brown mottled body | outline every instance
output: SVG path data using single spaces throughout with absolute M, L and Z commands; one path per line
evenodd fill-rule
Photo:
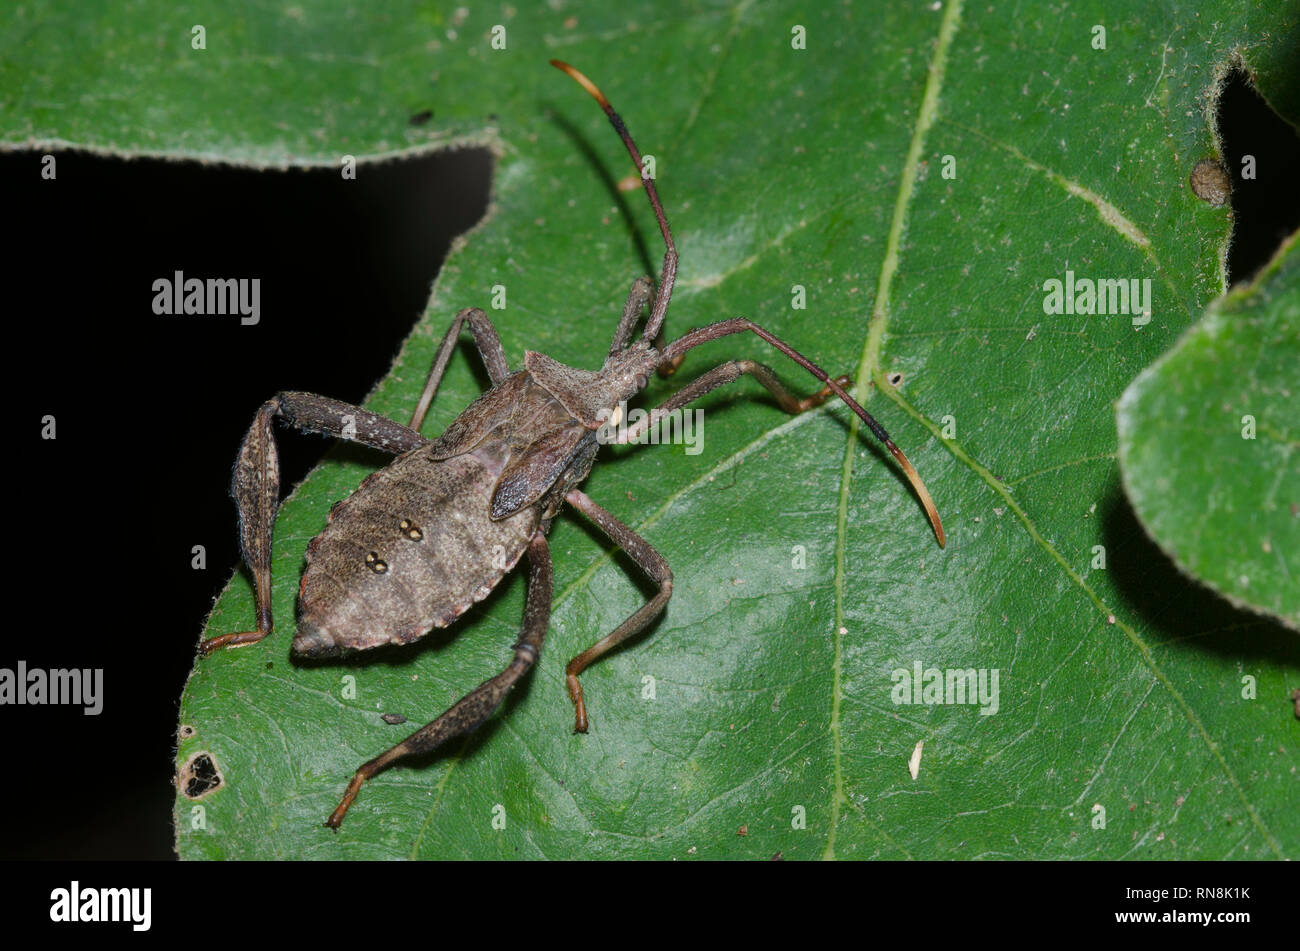
M 619 626 L 572 659 L 564 668 L 578 734 L 589 728 L 580 675 L 591 663 L 650 626 L 669 601 L 674 583 L 670 567 L 648 542 L 578 489 L 595 461 L 599 433 L 625 403 L 646 387 L 651 374 L 670 375 L 693 347 L 734 333 L 753 332 L 826 384 L 815 394 L 801 398 L 785 388 L 770 368 L 750 360 L 730 360 L 696 378 L 616 440 L 630 442 L 668 413 L 745 374 L 754 377 L 790 414 L 807 411 L 835 395 L 847 404 L 894 455 L 925 506 L 941 546 L 945 539 L 938 515 L 917 473 L 883 428 L 846 391 L 848 377 L 834 379 L 784 342 L 744 317 L 719 321 L 663 345 L 664 320 L 675 280 L 677 253 L 653 181 L 645 177 L 643 184 L 667 247 L 657 290 L 649 277 L 634 281 L 604 364 L 596 372 L 567 367 L 540 353 L 526 351 L 523 369 L 512 373 L 496 332 L 483 310 L 467 309 L 458 313 L 440 345 L 409 427 L 323 396 L 284 391 L 260 407 L 239 451 L 231 489 L 240 513 L 241 548 L 255 584 L 258 629 L 216 636 L 200 645 L 203 653 L 257 642 L 272 632 L 270 549 L 280 482 L 273 422 L 355 441 L 398 457 L 332 509 L 326 529 L 308 545 L 299 595 L 300 618 L 292 649 L 298 655 L 319 657 L 409 642 L 448 624 L 489 593 L 525 555 L 530 570 L 523 622 L 509 664 L 415 733 L 358 769 L 326 825 L 336 829 L 367 779 L 405 757 L 426 753 L 482 724 L 539 658 L 551 613 L 552 570 L 546 534 L 565 500 L 619 546 L 657 586 L 657 592 Z M 419 431 L 464 326 L 470 329 L 493 386 L 460 414 L 437 440 L 427 440 Z M 586 87 L 602 106 L 639 170 L 642 158 L 622 121 L 591 82 L 564 63 L 552 62 Z M 641 338 L 632 339 L 647 307 Z
M 523 370 L 507 378 L 470 406 L 439 440 L 409 451 L 366 479 L 351 497 L 332 508 L 328 528 L 309 545 L 299 595 L 302 611 L 293 650 L 302 656 L 320 656 L 415 640 L 433 629 L 448 626 L 474 603 L 482 600 L 517 563 L 540 526 L 544 532 L 561 504 L 556 484 L 573 485 L 587 476 L 595 450 L 595 433 L 575 422 L 560 403 Z M 505 497 L 498 516 L 493 501 Z

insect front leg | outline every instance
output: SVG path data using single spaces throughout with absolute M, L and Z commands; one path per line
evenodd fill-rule
M 578 675 L 592 663 L 624 641 L 644 630 L 664 609 L 671 596 L 673 583 L 672 571 L 664 558 L 644 539 L 581 491 L 574 488 L 565 495 L 566 500 L 585 515 L 629 555 L 646 574 L 660 586 L 658 592 L 612 632 L 571 660 L 566 667 L 566 680 L 575 711 L 575 733 L 587 733 L 588 723 L 584 698 Z
M 692 402 L 714 389 L 732 382 L 745 374 L 753 375 L 773 396 L 782 409 L 791 414 L 798 414 L 821 405 L 835 393 L 828 385 L 813 395 L 798 397 L 780 383 L 774 372 L 766 365 L 747 360 L 731 360 L 700 376 L 659 406 L 652 409 L 648 415 L 625 432 L 617 441 L 621 443 L 636 443 L 643 433 L 656 425 L 663 416 Z M 842 387 L 848 387 L 852 382 L 846 375 L 835 380 Z
M 278 502 L 280 474 L 272 422 L 278 418 L 284 424 L 308 432 L 315 432 L 342 438 L 397 455 L 429 442 L 416 432 L 383 417 L 351 405 L 312 394 L 286 391 L 261 405 L 244 439 L 236 459 L 231 489 L 239 511 L 241 551 L 254 579 L 257 605 L 257 630 L 224 634 L 203 642 L 199 649 L 204 656 L 224 647 L 238 647 L 258 642 L 272 632 L 271 556 L 273 525 Z
M 494 327 L 483 310 L 476 308 L 467 308 L 458 312 L 442 341 L 427 378 L 424 389 L 413 413 L 409 428 L 418 431 L 421 427 L 437 391 L 464 323 L 468 323 L 477 348 L 485 364 L 491 383 L 495 385 L 508 376 L 510 371 L 504 351 Z
M 946 538 L 938 512 L 921 478 L 903 452 L 892 440 L 884 429 L 846 390 L 846 377 L 832 379 L 819 367 L 792 347 L 765 329 L 745 317 L 724 320 L 690 332 L 661 350 L 661 363 L 677 365 L 687 351 L 703 343 L 736 333 L 752 332 L 797 363 L 826 385 L 823 394 L 827 391 L 839 397 L 889 450 L 901 467 L 925 509 L 940 547 L 945 545 Z M 701 380 L 707 379 L 711 374 L 706 374 Z
M 537 533 L 528 547 L 529 579 L 521 633 L 514 647 L 514 656 L 505 670 L 481 684 L 433 721 L 384 753 L 362 765 L 351 780 L 340 803 L 324 825 L 337 830 L 364 782 L 393 763 L 406 757 L 431 752 L 450 739 L 471 732 L 487 720 L 519 679 L 530 670 L 540 655 L 551 612 L 553 582 L 551 558 L 545 535 Z

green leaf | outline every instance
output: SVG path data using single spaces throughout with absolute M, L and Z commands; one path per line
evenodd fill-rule
M 1300 628 L 1300 517 L 1300 372 L 1300 259 L 1294 234 L 1271 263 L 1248 285 L 1213 302 L 1206 315 L 1174 347 L 1128 387 L 1117 408 L 1121 468 L 1127 492 L 1145 528 L 1182 569 L 1240 606 L 1271 613 L 1292 627 Z
M 674 598 L 656 629 L 584 673 L 592 732 L 574 737 L 563 665 L 643 603 L 646 584 L 575 516 L 555 523 L 556 601 L 546 652 L 490 724 L 440 755 L 389 770 L 367 784 L 337 836 L 321 827 L 356 766 L 406 735 L 379 717 L 393 711 L 421 724 L 504 665 L 520 621 L 524 579 L 514 576 L 453 627 L 407 649 L 347 663 L 295 665 L 287 654 L 304 549 L 329 512 L 382 458 L 341 449 L 294 491 L 276 521 L 274 637 L 197 662 L 182 701 L 177 767 L 206 752 L 223 780 L 198 803 L 177 795 L 178 848 L 184 858 L 595 857 L 1296 857 L 1296 724 L 1285 699 L 1300 667 L 1294 636 L 1188 582 L 1145 537 L 1120 491 L 1112 402 L 1220 293 L 1229 213 L 1199 203 L 1185 185 L 1192 165 L 1215 152 L 1208 116 L 1217 77 L 1239 56 L 1271 93 L 1297 80 L 1285 55 L 1297 38 L 1296 16 L 1243 2 L 1183 4 L 1153 16 L 1145 4 L 1067 5 L 1009 13 L 953 0 L 942 7 L 645 4 L 637 10 L 574 2 L 561 9 L 390 3 L 364 12 L 315 4 L 130 5 L 106 19 L 74 3 L 15 7 L 0 74 L 0 141 L 281 165 L 384 157 L 474 140 L 498 153 L 493 210 L 443 268 L 429 311 L 366 406 L 405 420 L 451 315 L 506 286 L 509 306 L 492 314 L 514 366 L 530 348 L 583 368 L 600 364 L 630 281 L 658 268 L 657 230 L 641 196 L 610 188 L 633 169 L 598 109 L 545 61 L 560 55 L 598 80 L 650 155 L 682 255 L 670 333 L 743 312 L 832 371 L 853 373 L 858 393 L 924 475 L 950 534 L 942 551 L 893 462 L 839 405 L 789 419 L 749 380 L 705 398 L 705 451 L 654 445 L 604 452 L 585 489 L 652 542 L 675 568 Z M 1153 318 L 1044 313 L 1046 281 L 1149 278 Z M 894 703 L 896 673 L 914 668 L 997 670 L 998 705 Z M 675 378 L 652 383 L 647 406 L 726 358 L 762 359 L 805 391 L 817 386 L 755 338 L 730 338 L 693 352 Z M 479 392 L 468 346 L 457 353 L 425 431 L 435 435 Z M 214 607 L 207 634 L 246 629 L 255 621 L 250 585 L 241 571 Z M 193 24 L 206 25 L 206 50 L 191 49 Z M 493 26 L 507 27 L 507 49 L 491 48 Z M 807 49 L 792 49 L 793 27 L 806 27 Z M 434 120 L 412 127 L 407 117 L 431 107 Z

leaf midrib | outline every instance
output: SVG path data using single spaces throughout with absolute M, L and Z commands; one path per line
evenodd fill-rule
M 960 21 L 962 0 L 948 0 L 899 186 L 870 325 L 856 377 L 856 391 L 865 399 L 869 382 L 933 434 L 964 464 L 1007 502 L 1031 538 L 1056 563 L 1105 618 L 1114 615 L 1098 595 L 1041 534 L 1027 514 L 989 469 L 963 450 L 955 439 L 944 439 L 938 426 L 903 398 L 895 387 L 888 386 L 878 362 L 881 344 L 888 325 L 889 295 L 899 256 L 908 207 L 911 202 L 926 132 L 934 121 L 948 55 Z M 842 648 L 848 509 L 860 420 L 855 414 L 850 421 L 842 474 L 836 544 L 834 652 L 831 728 L 833 752 L 833 780 L 830 822 L 824 858 L 833 860 L 836 829 L 841 806 L 848 801 L 844 793 L 839 719 L 842 690 Z M 1281 846 L 1264 823 L 1200 717 L 1159 667 L 1148 646 L 1131 624 L 1117 619 L 1116 624 L 1195 729 L 1233 787 L 1255 826 L 1278 857 L 1284 857 Z M 1152 248 L 1147 246 L 1144 250 L 1168 284 L 1168 280 Z

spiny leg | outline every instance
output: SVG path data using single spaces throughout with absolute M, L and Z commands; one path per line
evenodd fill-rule
M 254 578 L 257 606 L 257 630 L 224 634 L 202 642 L 200 652 L 206 656 L 219 648 L 252 645 L 272 633 L 271 557 L 273 525 L 278 503 L 280 475 L 272 423 L 274 419 L 300 430 L 342 438 L 397 455 L 429 442 L 420 434 L 388 419 L 349 404 L 308 393 L 284 391 L 260 406 L 238 452 L 231 489 L 239 511 L 241 552 Z
M 495 385 L 508 376 L 510 372 L 505 354 L 495 329 L 483 310 L 476 308 L 467 308 L 458 312 L 441 343 L 432 365 L 420 398 L 413 412 L 409 428 L 418 431 L 421 427 L 437 391 L 464 324 L 469 324 L 477 348 L 487 369 L 491 383 Z
M 484 682 L 431 722 L 388 751 L 362 765 L 351 780 L 339 805 L 325 822 L 326 826 L 337 830 L 364 782 L 397 761 L 409 756 L 431 752 L 449 739 L 471 732 L 487 720 L 513 686 L 534 664 L 540 655 L 550 616 L 553 584 L 551 559 L 545 536 L 539 532 L 533 537 L 528 550 L 529 576 L 524 615 L 520 636 L 514 647 L 514 657 L 504 671 Z
M 667 414 L 692 402 L 714 389 L 732 382 L 745 374 L 750 374 L 774 396 L 779 406 L 788 413 L 797 414 L 821 405 L 834 393 L 828 385 L 813 395 L 802 397 L 794 395 L 779 381 L 774 372 L 766 365 L 747 360 L 731 360 L 700 376 L 659 406 L 652 409 L 647 417 L 628 429 L 616 442 L 621 443 L 636 443 L 642 434 L 654 426 Z M 850 385 L 851 379 L 842 375 L 835 381 L 842 387 Z
M 642 631 L 663 611 L 672 594 L 673 577 L 669 565 L 653 547 L 630 528 L 579 490 L 573 489 L 566 494 L 566 500 L 585 515 L 632 558 L 635 563 L 659 586 L 658 592 L 612 632 L 572 659 L 566 667 L 566 680 L 575 711 L 575 733 L 587 733 L 588 723 L 584 698 L 578 675 L 592 663 L 624 641 Z
M 843 383 L 831 379 L 826 372 L 776 336 L 746 318 L 741 317 L 718 322 L 690 332 L 661 350 L 661 363 L 678 363 L 686 352 L 703 343 L 736 333 L 751 331 L 807 370 L 825 384 L 826 388 L 844 401 L 893 455 L 920 499 L 932 524 L 937 540 L 942 548 L 945 544 L 945 534 L 936 508 L 919 475 L 906 456 L 894 443 L 882 426 L 859 404 L 847 392 Z

